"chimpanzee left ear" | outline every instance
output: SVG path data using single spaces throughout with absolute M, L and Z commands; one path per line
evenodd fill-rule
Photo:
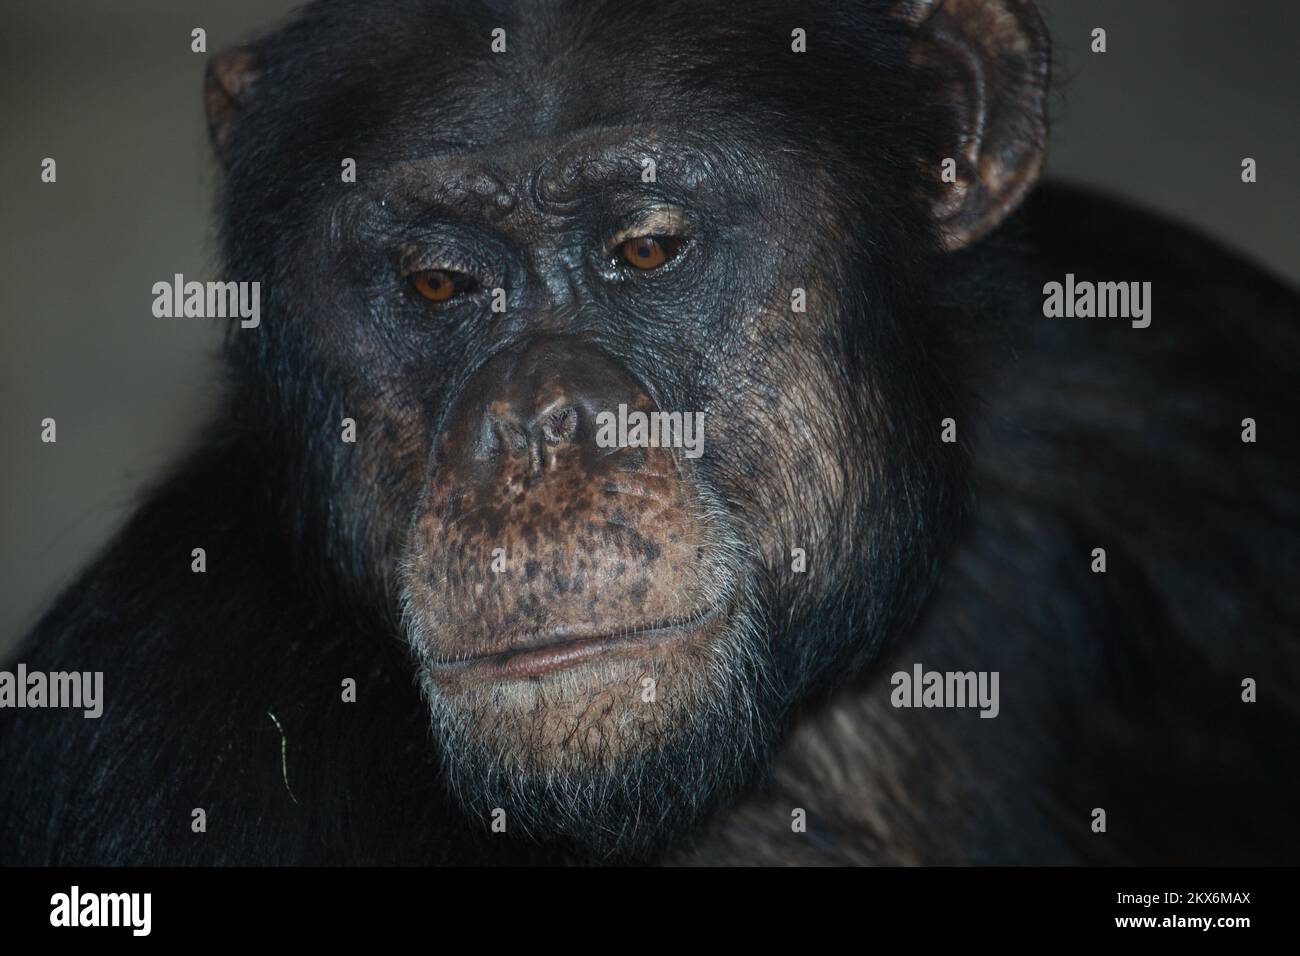
M 231 146 L 235 130 L 248 102 L 254 87 L 262 75 L 261 61 L 257 52 L 251 47 L 236 47 L 214 55 L 208 63 L 205 79 L 205 103 L 210 136 L 216 153 L 223 166 L 229 166 Z
M 902 0 L 901 13 L 915 28 L 914 58 L 944 78 L 938 92 L 953 109 L 959 138 L 939 160 L 954 158 L 956 183 L 942 181 L 934 210 L 945 250 L 952 251 L 970 244 L 997 226 L 1021 201 L 1037 180 L 1046 155 L 1047 135 L 1046 102 L 1050 73 L 1050 45 L 1047 31 L 1031 0 Z

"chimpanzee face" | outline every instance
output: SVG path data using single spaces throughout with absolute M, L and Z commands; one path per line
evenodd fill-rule
M 405 440 L 427 436 L 429 455 L 399 564 L 406 631 L 459 787 L 468 791 L 492 780 L 528 820 L 583 803 L 572 828 L 580 831 L 606 812 L 612 797 L 582 799 L 594 780 L 625 790 L 630 773 L 648 785 L 682 774 L 692 756 L 727 781 L 741 773 L 738 756 L 763 749 L 777 676 L 757 594 L 760 580 L 779 582 L 791 547 L 817 552 L 847 509 L 839 418 L 856 416 L 826 328 L 791 308 L 792 289 L 823 302 L 829 291 L 815 277 L 837 268 L 836 222 L 821 214 L 810 178 L 762 142 L 712 143 L 679 127 L 668 110 L 638 103 L 639 123 L 538 133 L 477 150 L 403 163 L 379 180 L 361 242 L 393 264 L 369 301 L 386 300 L 414 343 L 409 360 L 391 364 L 392 392 L 438 391 Z M 673 412 L 659 443 L 600 441 L 600 422 Z M 810 224 L 773 237 L 770 223 Z M 711 788 L 697 777 L 687 783 L 695 795 Z
M 246 386 L 299 449 L 303 482 L 328 503 L 312 518 L 326 563 L 360 568 L 372 601 L 398 618 L 425 690 L 451 785 L 475 817 L 499 807 L 534 835 L 572 837 L 599 853 L 638 852 L 752 778 L 793 701 L 840 670 L 860 664 L 921 602 L 960 491 L 960 462 L 932 441 L 951 392 L 921 322 L 909 320 L 898 297 L 916 263 L 991 226 L 998 215 L 950 198 L 943 227 L 917 171 L 962 110 L 925 105 L 913 34 L 922 5 L 865 4 L 847 21 L 834 11 L 783 12 L 778 3 L 733 19 L 701 4 L 574 4 L 469 13 L 412 1 L 405 30 L 325 4 L 299 29 L 317 31 L 310 56 L 285 36 L 225 57 L 208 78 L 214 137 L 228 165 L 226 239 L 230 268 L 256 272 L 269 288 L 265 337 L 231 344 Z M 972 152 L 961 187 L 987 204 L 1011 161 L 990 173 Z M 791 50 L 793 27 L 825 32 L 821 56 Z M 357 422 L 356 444 L 332 442 L 342 418 Z M 845 28 L 873 38 L 862 47 L 842 42 Z M 355 182 L 337 173 L 342 160 L 355 161 Z M 505 29 L 505 51 L 492 52 L 495 28 Z

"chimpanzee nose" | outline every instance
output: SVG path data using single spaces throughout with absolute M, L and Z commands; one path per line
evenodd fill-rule
M 577 438 L 581 416 L 581 410 L 568 399 L 567 395 L 561 395 L 553 402 L 527 420 L 512 407 L 504 403 L 493 403 L 485 415 L 480 457 L 485 451 L 489 458 L 499 453 L 511 458 L 527 459 L 530 473 L 536 475 L 541 473 L 549 462 L 554 463 L 555 457 L 547 453 L 548 449 L 571 443 Z
M 612 450 L 596 448 L 596 416 L 603 411 L 617 412 L 620 403 L 632 408 L 648 409 L 652 402 L 635 380 L 613 360 L 594 349 L 564 338 L 546 337 L 493 357 L 473 376 L 448 418 L 444 444 L 447 465 L 497 469 L 513 464 L 524 464 L 530 477 L 537 478 L 568 460 L 579 466 L 590 465 Z
M 560 445 L 568 443 L 575 439 L 581 414 L 578 408 L 568 400 L 567 396 L 561 395 L 553 403 L 526 420 L 513 408 L 501 403 L 494 403 L 487 412 L 485 424 L 496 438 L 501 449 L 512 454 L 521 453 L 530 446 L 539 444 Z
M 604 414 L 657 411 L 647 389 L 612 357 L 580 340 L 556 336 L 530 340 L 493 356 L 467 376 L 466 384 L 448 409 L 434 444 L 435 463 L 414 533 L 429 562 L 422 579 L 427 619 L 449 622 L 448 643 L 438 652 L 450 657 L 490 656 L 552 640 L 598 639 L 693 617 L 730 587 L 722 564 L 713 559 L 715 534 L 688 469 L 664 443 L 635 441 Z

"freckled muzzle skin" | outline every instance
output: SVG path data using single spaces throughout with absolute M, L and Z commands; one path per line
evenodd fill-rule
M 722 611 L 732 587 L 720 542 L 724 539 L 682 459 L 669 448 L 603 448 L 596 445 L 597 416 L 622 404 L 649 412 L 656 407 L 644 388 L 609 358 L 563 338 L 543 338 L 492 358 L 472 377 L 448 413 L 436 446 L 434 471 L 414 524 L 403 581 L 409 622 L 424 645 L 416 649 L 432 664 L 465 661 L 557 641 L 609 638 L 682 624 L 693 625 Z

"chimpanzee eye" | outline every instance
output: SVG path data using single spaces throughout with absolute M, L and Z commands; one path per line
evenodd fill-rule
M 682 239 L 669 236 L 642 236 L 628 239 L 621 243 L 618 250 L 622 257 L 627 263 L 640 270 L 649 271 L 657 269 L 676 256 L 682 245 Z
M 443 303 L 473 290 L 473 280 L 467 275 L 447 270 L 432 269 L 419 271 L 409 274 L 408 280 L 412 286 L 423 298 L 436 303 Z

